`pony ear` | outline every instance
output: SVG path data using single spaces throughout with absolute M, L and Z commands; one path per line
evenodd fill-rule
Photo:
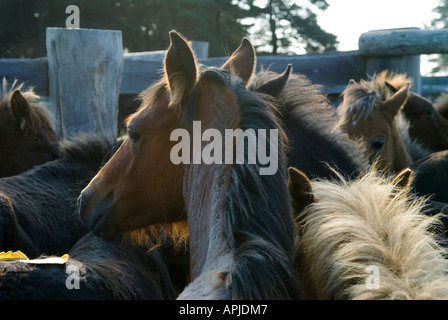
M 267 94 L 273 97 L 277 97 L 283 89 L 285 87 L 286 83 L 288 80 L 292 69 L 292 65 L 290 64 L 289 64 L 284 72 L 276 77 L 272 79 L 258 88 L 256 91 L 262 93 Z
M 408 187 L 412 182 L 413 178 L 412 171 L 410 168 L 405 168 L 407 169 L 403 169 L 399 174 L 398 173 L 395 177 L 391 182 L 395 187 L 402 188 Z
M 243 38 L 243 39 L 240 45 L 231 56 L 221 67 L 223 69 L 234 73 L 243 79 L 244 84 L 247 85 L 253 74 L 255 70 L 256 62 L 256 57 L 255 50 L 251 43 L 247 38 Z
M 16 90 L 10 95 L 9 106 L 12 115 L 16 122 L 20 125 L 20 130 L 24 130 L 32 126 L 31 111 L 30 105 L 23 95 L 21 94 L 20 90 Z
M 398 89 L 388 82 L 389 81 L 384 81 L 386 86 L 392 93 L 393 94 L 397 93 Z
M 301 171 L 291 166 L 288 170 L 288 187 L 293 203 L 293 208 L 296 215 L 303 211 L 307 206 L 315 201 L 312 191 L 311 183 L 307 176 Z
M 391 122 L 399 112 L 401 108 L 406 102 L 408 96 L 409 88 L 409 83 L 408 83 L 402 87 L 394 94 L 388 99 L 386 101 L 382 102 L 381 101 L 381 106 L 390 120 Z
M 180 106 L 184 100 L 193 89 L 197 80 L 197 64 L 195 55 L 185 39 L 180 34 L 173 30 L 169 32 L 170 40 L 170 45 L 167 51 L 164 62 L 165 75 L 167 76 L 169 89 L 171 94 L 171 99 L 170 106 L 176 105 Z

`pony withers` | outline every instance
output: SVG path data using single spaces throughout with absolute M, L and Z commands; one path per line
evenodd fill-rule
M 340 176 L 340 181 L 318 180 L 310 180 L 301 172 L 294 168 L 289 168 L 289 189 L 293 199 L 298 227 L 299 238 L 297 262 L 299 274 L 303 277 L 304 296 L 308 299 L 444 299 L 448 299 L 448 264 L 446 247 L 439 241 L 446 241 L 441 235 L 442 227 L 439 215 L 429 216 L 425 214 L 426 198 L 417 198 L 410 194 L 412 171 L 406 168 L 393 179 L 384 177 L 374 164 L 371 170 L 351 182 Z
M 32 168 L 33 167 L 55 159 L 61 156 L 59 145 L 58 138 L 53 130 L 53 118 L 50 112 L 43 105 L 39 103 L 40 97 L 31 89 L 23 90 L 24 83 L 19 84 L 15 80 L 8 90 L 7 78 L 3 78 L 0 103 L 0 149 L 0 177 L 6 177 L 18 174 Z
M 96 234 L 105 237 L 113 237 L 126 231 L 152 224 L 187 221 L 190 256 L 191 281 L 178 299 L 287 299 L 300 297 L 300 290 L 292 264 L 296 231 L 291 217 L 289 197 L 286 186 L 285 136 L 270 105 L 256 94 L 247 90 L 246 86 L 254 71 L 256 58 L 252 44 L 246 39 L 221 68 L 209 68 L 198 64 L 193 52 L 185 40 L 173 30 L 170 34 L 171 42 L 164 61 L 164 77 L 142 93 L 142 107 L 127 121 L 128 135 L 120 148 L 83 191 L 79 199 L 79 214 Z M 260 164 L 249 164 L 246 156 L 244 163 L 220 164 L 173 164 L 169 155 L 175 143 L 169 138 L 175 129 L 192 130 L 193 121 L 201 121 L 203 131 L 212 128 L 222 132 L 226 129 L 254 129 L 278 130 L 278 169 L 273 175 L 259 175 Z

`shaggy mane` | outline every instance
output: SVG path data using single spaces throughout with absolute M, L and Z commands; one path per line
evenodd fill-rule
M 312 283 L 313 288 L 318 298 L 327 299 L 448 299 L 448 260 L 445 259 L 447 252 L 437 241 L 437 233 L 441 227 L 440 216 L 431 217 L 424 214 L 425 210 L 423 198 L 410 198 L 409 187 L 401 188 L 395 187 L 391 182 L 373 168 L 365 175 L 353 181 L 346 181 L 341 175 L 339 183 L 320 180 L 312 181 L 313 193 L 316 201 L 310 205 L 298 216 L 300 241 L 300 250 L 303 254 L 305 271 Z M 368 289 L 366 285 L 367 278 L 370 274 L 365 270 L 369 266 L 376 266 L 379 270 L 379 289 Z
M 380 81 L 376 78 L 371 81 L 362 80 L 358 83 L 352 80 L 342 93 L 343 99 L 341 104 L 339 105 L 337 113 L 339 118 L 339 123 L 351 122 L 366 119 L 371 115 L 373 111 L 380 101 L 384 101 L 386 97 L 385 93 L 378 89 L 377 83 Z
M 290 251 L 296 236 L 290 214 L 291 210 L 286 184 L 286 136 L 275 114 L 275 107 L 271 106 L 257 95 L 244 89 L 240 86 L 234 86 L 233 89 L 240 105 L 241 122 L 239 126 L 243 131 L 250 128 L 255 130 L 262 129 L 277 129 L 279 133 L 278 156 L 278 172 L 271 176 L 261 176 L 258 171 L 259 165 L 234 165 L 231 173 L 229 186 L 224 205 L 225 209 L 228 213 L 227 222 L 229 234 L 233 234 L 233 239 L 229 239 L 231 247 L 234 248 L 234 257 L 235 261 L 227 277 L 227 286 L 232 290 L 232 299 L 281 299 L 286 297 L 295 298 L 299 296 L 297 292 L 299 287 L 289 260 L 294 253 Z M 278 286 L 272 288 L 272 282 Z M 248 288 L 257 288 L 249 292 Z
M 305 76 L 299 73 L 291 73 L 283 89 L 280 93 L 278 97 L 271 99 L 282 119 L 293 118 L 296 126 L 309 129 L 307 134 L 323 137 L 328 144 L 328 148 L 334 148 L 328 152 L 336 154 L 342 150 L 348 155 L 355 168 L 365 169 L 368 163 L 366 145 L 360 141 L 354 141 L 345 133 L 337 127 L 338 116 L 335 108 L 331 106 L 326 96 L 322 92 L 322 87 L 313 83 Z M 265 83 L 278 75 L 277 73 L 267 70 L 261 70 L 254 75 L 250 86 L 251 90 L 255 91 Z
M 98 134 L 100 135 L 89 133 L 83 133 L 81 132 L 71 139 L 67 139 L 60 142 L 60 146 L 62 154 L 73 158 L 79 160 L 93 161 L 100 160 L 104 159 L 107 154 L 113 153 L 116 149 L 110 141 L 106 135 Z
M 228 88 L 236 96 L 240 114 L 238 128 L 244 131 L 249 128 L 258 133 L 257 129 L 278 129 L 278 170 L 274 175 L 264 176 L 259 174 L 260 164 L 247 164 L 247 147 L 245 151 L 244 164 L 231 165 L 229 177 L 226 182 L 227 188 L 222 205 L 225 216 L 224 234 L 228 247 L 233 251 L 233 262 L 227 273 L 221 275 L 231 299 L 282 299 L 286 297 L 295 298 L 300 296 L 298 283 L 292 264 L 293 250 L 296 232 L 291 217 L 291 210 L 286 183 L 286 157 L 285 153 L 287 137 L 280 124 L 276 114 L 276 107 L 254 92 L 247 91 L 240 78 L 220 69 L 207 67 L 202 73 L 198 84 L 206 79 Z M 190 95 L 180 114 L 180 122 L 189 128 L 195 118 L 201 87 L 197 85 Z M 268 134 L 266 144 L 270 146 Z
M 398 90 L 402 87 L 407 84 L 411 87 L 413 82 L 412 78 L 407 76 L 407 74 L 403 73 L 396 73 L 392 71 L 387 70 L 383 70 L 380 74 L 372 76 L 371 79 L 379 78 L 377 79 L 382 80 L 382 82 L 380 81 L 376 83 L 379 87 L 381 89 L 386 90 L 387 87 L 385 83 L 383 82 L 387 82 L 391 85 L 396 89 Z M 389 88 L 387 90 L 390 94 L 391 93 Z
M 285 115 L 291 115 L 297 119 L 303 119 L 303 122 L 311 125 L 316 122 L 316 117 L 322 121 L 332 124 L 335 120 L 335 113 L 333 108 L 331 107 L 327 98 L 322 92 L 322 85 L 312 84 L 310 80 L 304 75 L 295 73 L 291 73 L 285 86 L 278 97 L 278 104 L 283 105 L 279 111 Z M 271 70 L 259 70 L 252 79 L 250 85 L 251 90 L 256 90 L 271 79 L 279 75 Z

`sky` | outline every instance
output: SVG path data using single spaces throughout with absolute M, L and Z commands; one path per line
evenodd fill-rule
M 423 28 L 430 25 L 432 19 L 438 16 L 432 10 L 439 5 L 439 0 L 375 0 L 371 1 L 361 0 L 327 0 L 329 6 L 324 12 L 320 12 L 318 16 L 318 22 L 321 27 L 328 32 L 335 34 L 338 38 L 339 43 L 338 50 L 343 51 L 358 50 L 358 40 L 361 34 L 373 30 L 396 28 L 415 27 Z M 421 73 L 425 74 L 432 68 L 428 60 L 428 56 L 422 56 L 421 63 Z

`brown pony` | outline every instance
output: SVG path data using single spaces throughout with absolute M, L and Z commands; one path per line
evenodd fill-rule
M 60 157 L 58 138 L 52 128 L 53 122 L 51 114 L 43 105 L 39 104 L 40 97 L 31 90 L 22 91 L 23 83 L 18 85 L 16 80 L 8 91 L 6 78 L 3 78 L 2 95 L 0 102 L 0 146 L 0 177 L 5 177 L 15 175 L 30 169 L 35 166 Z
M 397 120 L 398 128 L 415 161 L 424 157 L 431 153 L 448 149 L 448 121 L 434 106 L 430 101 L 419 95 L 409 90 L 406 103 L 403 106 Z M 378 90 L 382 91 L 387 99 L 394 94 L 401 88 L 409 83 L 412 83 L 412 79 L 403 74 L 396 74 L 386 70 L 373 77 L 370 81 L 378 86 Z M 381 80 L 377 82 L 376 78 Z
M 294 203 L 300 237 L 298 263 L 305 290 L 305 298 L 312 299 L 444 299 L 448 299 L 448 261 L 446 257 L 447 250 L 438 243 L 439 216 L 428 216 L 424 214 L 425 198 L 416 198 L 410 195 L 411 170 L 406 169 L 393 179 L 387 178 L 377 172 L 374 165 L 370 171 L 354 180 L 348 181 L 340 175 L 340 181 L 318 180 L 310 180 L 301 172 L 293 168 L 289 169 L 289 187 Z
M 142 107 L 127 120 L 128 136 L 120 148 L 83 191 L 79 199 L 80 215 L 95 234 L 105 237 L 113 237 L 126 231 L 154 224 L 188 220 L 191 282 L 179 296 L 180 299 L 287 299 L 300 297 L 300 290 L 292 263 L 294 251 L 295 231 L 286 184 L 287 178 L 284 134 L 272 107 L 257 94 L 245 89 L 255 69 L 256 56 L 253 47 L 246 38 L 221 68 L 200 66 L 187 42 L 174 30 L 170 34 L 170 45 L 164 60 L 164 78 L 144 91 Z M 245 133 L 248 140 L 261 142 L 263 137 L 265 146 L 270 146 L 270 154 L 278 153 L 277 170 L 270 175 L 261 175 L 261 169 L 265 168 L 258 157 L 254 164 L 249 160 L 252 149 L 248 146 L 238 152 L 238 142 L 231 136 L 224 145 L 219 143 L 220 134 L 239 129 Z M 193 152 L 187 148 L 178 148 L 180 138 L 189 145 L 193 143 Z M 226 155 L 226 161 L 221 161 L 217 154 Z M 204 146 L 201 141 L 214 141 Z
M 365 142 L 370 149 L 369 151 L 371 159 L 379 157 L 380 161 L 380 166 L 392 172 L 398 172 L 412 164 L 413 161 L 410 152 L 398 130 L 396 120 L 401 108 L 405 103 L 407 99 L 409 85 L 404 86 L 391 96 L 387 96 L 382 92 L 377 90 L 377 86 L 374 82 L 362 80 L 358 83 L 352 80 L 342 94 L 343 100 L 339 106 L 337 111 L 339 120 L 336 126 L 348 134 L 351 138 L 355 140 L 359 139 Z

